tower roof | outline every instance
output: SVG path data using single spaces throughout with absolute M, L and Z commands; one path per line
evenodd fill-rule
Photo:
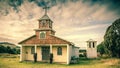
M 48 15 L 46 14 L 42 16 L 39 20 L 50 19 Z
M 86 42 L 98 42 L 92 39 L 90 39 Z

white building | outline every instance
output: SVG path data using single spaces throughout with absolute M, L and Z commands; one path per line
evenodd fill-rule
M 87 42 L 87 58 L 97 58 L 97 49 L 96 44 L 97 46 L 97 41 L 95 41 L 91 39 L 85 42 Z

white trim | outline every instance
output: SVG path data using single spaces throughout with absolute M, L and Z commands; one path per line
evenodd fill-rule
M 39 39 L 45 39 L 46 37 L 46 31 L 40 31 L 39 34 Z M 45 33 L 45 38 L 40 38 L 40 35 L 42 32 Z
M 52 51 L 52 45 L 50 43 L 50 53 L 54 53 Z
M 45 46 L 51 46 L 49 45 L 56 46 L 65 46 L 69 44 L 22 44 L 22 46 L 35 46 L 33 45 L 42 46 L 44 45 Z
M 70 57 L 69 51 L 70 47 L 71 46 L 67 45 L 67 64 L 70 64 L 70 58 L 69 55 Z
M 37 53 L 37 45 L 35 45 L 35 53 Z
M 22 61 L 22 47 L 24 46 L 21 46 L 20 49 L 20 61 Z

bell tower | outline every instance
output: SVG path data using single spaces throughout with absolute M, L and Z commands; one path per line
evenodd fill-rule
M 39 29 L 52 29 L 52 25 L 53 21 L 49 18 L 47 14 L 46 13 L 43 17 L 38 20 L 39 22 Z
M 49 38 L 49 35 L 55 35 L 55 32 L 52 28 L 53 21 L 51 20 L 47 14 L 47 11 L 48 7 L 44 7 L 43 9 L 45 9 L 45 14 L 39 19 L 38 20 L 38 29 L 35 29 L 36 33 L 36 35 L 38 38 L 39 39 L 45 39 Z
M 90 38 L 87 42 L 86 40 L 87 44 L 87 58 L 97 58 L 97 47 L 96 44 L 97 46 L 97 41 L 95 41 L 91 39 Z

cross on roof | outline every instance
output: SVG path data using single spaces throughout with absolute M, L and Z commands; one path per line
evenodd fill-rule
M 45 9 L 45 16 L 47 13 L 47 9 L 50 8 L 46 6 L 42 8 Z

